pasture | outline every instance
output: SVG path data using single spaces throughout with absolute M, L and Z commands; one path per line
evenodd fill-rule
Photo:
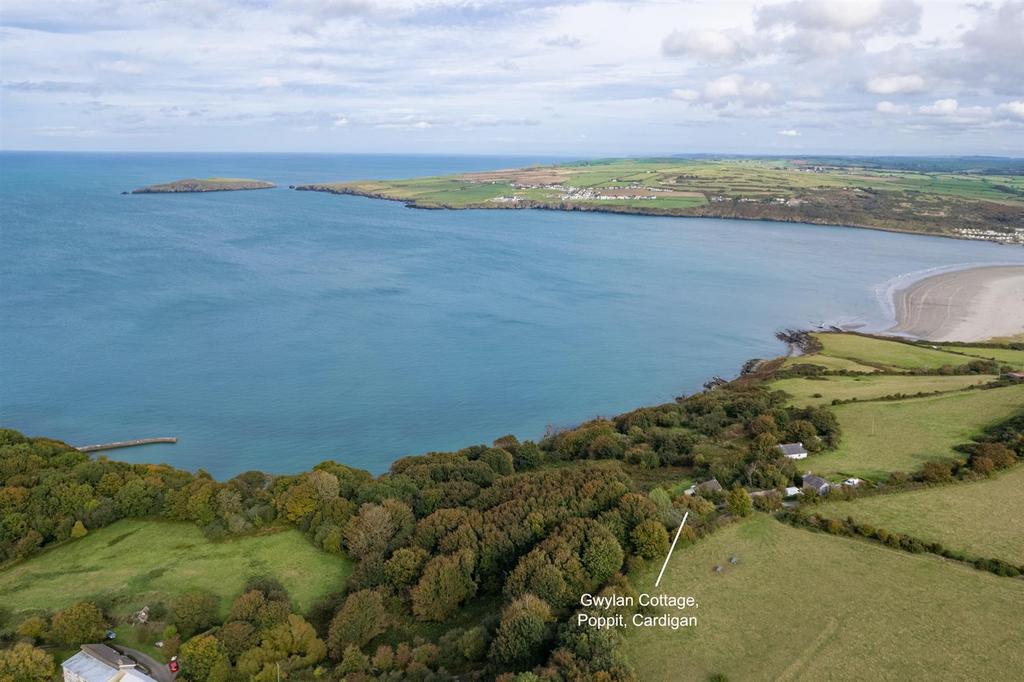
M 833 400 L 870 400 L 898 394 L 913 395 L 920 393 L 947 392 L 961 390 L 965 388 L 990 382 L 998 377 L 987 375 L 934 376 L 874 375 L 870 376 L 833 376 L 792 378 L 779 380 L 771 383 L 768 388 L 784 391 L 792 396 L 790 403 L 799 407 L 828 404 Z
M 947 366 L 961 366 L 975 359 L 962 355 L 896 341 L 892 341 L 851 334 L 829 333 L 817 333 L 812 335 L 824 345 L 819 355 L 834 357 L 883 368 L 901 370 L 924 369 L 937 369 Z
M 976 482 L 955 484 L 897 494 L 874 496 L 858 500 L 830 503 L 814 509 L 820 515 L 836 518 L 852 517 L 857 521 L 895 532 L 903 533 L 928 542 L 939 542 L 948 548 L 964 550 L 975 556 L 999 559 L 1024 566 L 1024 466 L 1018 466 L 991 479 Z
M 53 611 L 80 600 L 91 600 L 108 606 L 113 613 L 122 614 L 162 600 L 166 605 L 183 592 L 198 589 L 212 592 L 219 597 L 224 613 L 251 576 L 270 576 L 278 579 L 288 590 L 296 609 L 305 610 L 323 594 L 342 590 L 352 565 L 344 558 L 326 553 L 313 546 L 298 530 L 291 529 L 213 542 L 205 538 L 198 528 L 189 524 L 158 521 L 124 520 L 48 550 L 28 560 L 0 569 L 0 603 L 13 612 Z
M 675 595 L 693 595 L 699 602 L 697 626 L 676 631 L 658 628 L 627 628 L 624 650 L 642 680 L 704 681 L 714 674 L 724 674 L 729 680 L 860 679 L 1007 679 L 1008 671 L 1024 669 L 1024 648 L 1013 644 L 1024 641 L 1024 625 L 1019 605 L 1024 602 L 1024 583 L 925 555 L 913 555 L 857 540 L 793 529 L 759 513 L 674 553 L 658 592 Z M 632 577 L 636 589 L 651 591 L 661 563 L 656 561 Z M 720 575 L 711 570 L 714 565 L 726 566 Z M 729 556 L 737 556 L 737 565 L 728 563 Z
M 959 460 L 964 456 L 953 450 L 954 446 L 968 442 L 985 428 L 1007 419 L 1024 408 L 1024 384 L 993 389 L 967 391 L 913 399 L 843 404 L 833 408 L 842 428 L 841 442 L 838 449 L 812 456 L 800 464 L 818 475 L 880 479 L 895 471 L 911 472 L 918 470 L 928 460 Z

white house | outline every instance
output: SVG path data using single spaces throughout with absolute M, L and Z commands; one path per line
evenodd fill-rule
M 795 460 L 800 460 L 804 459 L 809 455 L 802 442 L 798 442 L 796 443 L 781 444 L 776 447 L 782 452 L 782 454 L 787 458 Z
M 81 650 L 62 664 L 64 682 L 158 682 L 146 673 L 136 661 L 104 644 L 86 644 L 81 646 Z
M 785 488 L 784 495 L 785 498 L 789 498 L 794 497 L 802 493 L 801 489 L 795 486 L 789 486 Z

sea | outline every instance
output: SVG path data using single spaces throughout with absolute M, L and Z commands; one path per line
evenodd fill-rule
M 220 480 L 251 469 L 294 474 L 328 458 L 380 474 L 398 457 L 489 442 L 506 434 L 537 440 L 548 430 L 697 392 L 711 376 L 733 377 L 747 359 L 773 357 L 785 350 L 774 334 L 782 328 L 837 324 L 881 331 L 891 324 L 890 283 L 910 281 L 915 274 L 979 264 L 1024 263 L 1024 249 L 984 243 L 847 228 L 764 222 L 517 210 L 416 210 L 402 203 L 289 190 L 291 184 L 360 179 L 408 177 L 513 167 L 558 160 L 538 157 L 378 155 L 1 153 L 0 160 L 0 425 L 78 445 L 153 437 L 177 436 L 177 443 L 111 451 L 111 458 L 206 470 Z M 121 195 L 125 190 L 184 177 L 250 177 L 278 183 L 270 190 L 171 195 Z

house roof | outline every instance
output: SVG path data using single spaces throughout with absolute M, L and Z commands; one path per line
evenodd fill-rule
M 805 455 L 808 453 L 801 442 L 795 443 L 780 444 L 776 447 L 785 455 Z
M 104 644 L 86 644 L 81 646 L 81 651 L 62 663 L 62 667 L 75 673 L 78 677 L 86 682 L 126 682 L 130 680 L 138 682 L 155 682 L 152 678 L 136 667 L 137 663 L 128 656 Z
M 696 490 L 701 492 L 710 491 L 721 491 L 723 488 L 716 478 L 712 478 L 697 485 Z
M 824 478 L 814 475 L 807 475 L 803 476 L 803 487 L 810 487 L 819 491 L 830 483 Z

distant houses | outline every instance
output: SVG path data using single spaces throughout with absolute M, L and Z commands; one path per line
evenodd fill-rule
M 692 485 L 684 491 L 685 495 L 691 496 L 698 493 L 710 493 L 723 491 L 724 489 L 715 477 L 701 483 Z
M 81 646 L 81 650 L 62 664 L 64 682 L 158 682 L 146 673 L 135 660 L 104 644 L 86 644 Z
M 802 442 L 777 445 L 777 449 L 787 458 L 795 460 L 801 460 L 807 458 L 808 453 Z

